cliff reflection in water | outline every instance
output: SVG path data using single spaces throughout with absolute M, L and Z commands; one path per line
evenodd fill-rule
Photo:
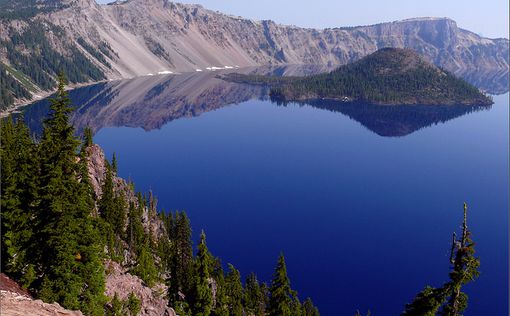
M 193 117 L 226 106 L 239 103 L 253 99 L 259 99 L 267 95 L 267 91 L 261 87 L 254 87 L 234 84 L 215 78 L 217 73 L 205 73 L 142 77 L 130 80 L 114 81 L 77 89 L 71 91 L 70 96 L 76 109 L 72 114 L 71 119 L 79 134 L 87 126 L 91 127 L 94 133 L 105 127 L 140 127 L 146 130 L 158 129 L 168 122 L 184 117 Z M 48 112 L 49 104 L 48 100 L 43 100 L 25 108 L 24 116 L 32 131 L 38 132 L 42 130 L 42 121 Z
M 85 127 L 90 126 L 95 133 L 105 127 L 140 127 L 147 131 L 160 128 L 167 123 L 183 117 L 192 117 L 227 106 L 242 103 L 253 99 L 262 100 L 268 99 L 268 88 L 230 83 L 217 78 L 218 72 L 208 72 L 174 75 L 141 77 L 137 79 L 108 82 L 72 90 L 70 96 L 76 108 L 71 119 L 78 133 L 82 132 Z M 349 104 L 334 102 L 317 101 L 308 103 L 312 106 L 343 114 L 360 123 L 373 132 L 382 136 L 405 136 L 425 127 L 451 120 L 455 118 L 488 107 L 464 106 L 380 106 L 361 104 Z M 46 99 L 25 108 L 24 114 L 25 119 L 33 132 L 40 133 L 42 129 L 42 122 L 48 113 L 49 103 Z M 310 66 L 302 67 L 297 66 L 291 67 L 282 67 L 247 69 L 241 71 L 261 74 L 288 75 L 299 75 L 322 72 L 328 69 Z

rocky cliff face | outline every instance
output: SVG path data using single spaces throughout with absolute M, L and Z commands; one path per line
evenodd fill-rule
M 412 48 L 425 56 L 429 61 L 456 73 L 477 70 L 508 71 L 509 40 L 505 39 L 488 39 L 457 27 L 455 22 L 446 18 L 423 18 L 366 26 L 318 30 L 280 25 L 270 21 L 255 21 L 211 11 L 197 5 L 184 5 L 165 0 L 130 0 L 107 5 L 99 5 L 93 0 L 61 0 L 64 4 L 60 9 L 41 13 L 32 19 L 60 27 L 66 32 L 62 37 L 51 35 L 51 44 L 64 55 L 66 45 L 71 43 L 99 68 L 110 79 L 131 77 L 164 72 L 178 72 L 204 70 L 209 67 L 241 66 L 239 67 L 273 64 L 313 64 L 338 65 L 351 62 L 387 46 Z M 15 33 L 26 31 L 26 21 L 4 19 L 1 23 L 0 38 L 7 40 Z M 0 60 L 8 64 L 10 61 L 4 50 L 0 48 Z
M 104 182 L 106 172 L 105 155 L 101 147 L 96 144 L 86 148 L 87 156 L 87 165 L 89 180 L 93 189 L 96 201 L 98 201 L 102 194 L 101 187 Z M 150 197 L 151 203 L 144 208 L 142 215 L 142 224 L 146 232 L 147 233 L 152 232 L 154 240 L 159 240 L 165 233 L 163 224 L 157 215 L 157 205 L 153 198 L 151 193 Z M 114 189 L 115 193 L 123 195 L 128 204 L 131 203 L 138 207 L 138 201 L 135 194 L 134 188 L 122 178 L 115 175 L 113 177 Z M 130 263 L 133 259 L 129 253 L 125 253 L 124 263 Z M 125 221 L 127 224 L 127 217 Z

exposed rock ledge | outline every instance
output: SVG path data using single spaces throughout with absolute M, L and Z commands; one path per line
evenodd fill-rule
M 66 310 L 57 303 L 49 304 L 39 300 L 34 300 L 27 291 L 22 289 L 19 285 L 4 274 L 0 272 L 0 315 L 5 316 L 52 316 L 57 315 L 84 316 L 80 311 L 74 311 Z
M 172 308 L 168 307 L 168 301 L 166 298 L 167 287 L 162 284 L 157 284 L 152 288 L 147 287 L 140 278 L 137 277 L 130 274 L 117 263 L 112 261 L 106 262 L 106 269 L 107 273 L 106 278 L 106 296 L 113 297 L 116 293 L 120 300 L 126 300 L 130 293 L 134 293 L 141 301 L 141 311 L 140 315 L 151 316 L 176 316 L 176 314 Z

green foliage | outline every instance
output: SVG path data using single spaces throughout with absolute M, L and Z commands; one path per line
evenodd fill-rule
M 25 276 L 25 286 L 29 285 L 34 278 L 32 270 L 27 270 L 30 266 L 29 254 L 33 248 L 33 232 L 35 223 L 34 218 L 37 210 L 32 201 L 37 200 L 37 165 L 36 148 L 29 136 L 29 132 L 20 117 L 15 124 L 11 118 L 3 120 L 1 127 L 1 145 L 0 152 L 2 183 L 1 188 L 1 227 L 2 231 L 1 248 L 1 269 L 17 277 Z
M 122 300 L 120 300 L 117 294 L 116 292 L 111 302 L 111 308 L 107 311 L 107 315 L 110 316 L 124 316 L 125 314 L 123 311 L 123 304 Z
M 277 266 L 274 273 L 272 283 L 271 281 L 270 294 L 269 307 L 268 314 L 272 316 L 289 316 L 293 315 L 294 306 L 293 302 L 296 295 L 295 291 L 292 290 L 290 286 L 290 281 L 287 274 L 287 270 L 283 254 L 280 254 L 278 261 Z
M 138 207 L 131 201 L 129 205 L 128 216 L 128 222 L 126 234 L 126 237 L 130 252 L 135 254 L 139 254 L 142 247 L 144 243 L 145 237 L 145 232 L 141 220 L 143 212 L 143 203 L 141 195 L 139 193 L 138 198 Z
M 124 230 L 126 218 L 126 213 L 127 203 L 125 200 L 123 192 L 116 192 L 113 177 L 114 179 L 113 168 L 107 161 L 105 161 L 106 171 L 104 180 L 102 186 L 102 194 L 98 204 L 99 210 L 101 217 L 104 221 L 102 225 L 102 230 L 108 250 L 112 259 L 118 261 L 122 259 L 123 253 L 123 249 L 121 245 L 121 240 L 125 234 Z
M 200 316 L 207 316 L 211 314 L 213 303 L 212 291 L 210 275 L 212 262 L 212 257 L 207 247 L 205 233 L 202 231 L 200 238 L 200 242 L 198 249 L 197 257 L 195 261 L 195 279 L 193 291 L 192 305 L 193 315 Z
M 117 159 L 115 153 L 113 153 L 111 168 L 113 173 L 116 174 L 117 174 L 118 168 L 117 163 Z
M 92 129 L 88 126 L 84 128 L 83 146 L 85 147 L 89 147 L 93 145 L 93 134 Z
M 308 298 L 304 301 L 303 306 L 303 315 L 306 316 L 320 316 L 320 314 L 317 307 L 315 307 L 311 299 L 312 298 Z
M 248 276 L 245 283 L 244 305 L 247 313 L 251 314 L 255 316 L 261 316 L 265 315 L 266 295 L 260 285 L 255 274 L 251 272 Z
M 116 292 L 115 294 L 106 310 L 106 316 L 136 316 L 140 314 L 141 308 L 141 301 L 135 294 L 131 292 L 126 300 L 121 300 Z
M 403 315 L 410 315 L 433 316 L 437 315 L 438 311 L 442 304 L 446 301 L 447 295 L 444 289 L 440 288 L 433 288 L 428 286 L 416 296 L 412 303 L 406 305 L 406 309 Z
M 162 257 L 163 261 L 168 268 L 170 274 L 169 283 L 169 296 L 171 304 L 175 304 L 182 300 L 180 293 L 186 296 L 191 294 L 191 290 L 193 286 L 193 256 L 192 233 L 190 223 L 187 215 L 183 212 L 177 212 L 174 214 L 170 213 L 166 215 L 162 215 L 165 228 L 168 234 L 168 238 L 170 242 L 170 252 Z
M 243 316 L 243 286 L 242 286 L 240 273 L 233 265 L 229 264 L 229 270 L 225 279 L 226 297 L 226 301 L 229 311 L 229 315 L 236 316 Z
M 151 249 L 147 237 L 144 243 L 139 252 L 136 265 L 131 271 L 133 274 L 139 276 L 144 282 L 147 286 L 152 287 L 158 279 L 158 272 L 155 266 L 153 257 Z
M 141 302 L 139 298 L 133 293 L 129 293 L 131 294 L 128 297 L 128 298 L 126 306 L 130 316 L 136 316 L 140 314 L 141 308 Z
M 90 196 L 90 187 L 88 181 L 80 181 L 77 175 L 81 174 L 81 167 L 76 158 L 79 142 L 74 136 L 74 130 L 69 123 L 70 101 L 64 88 L 65 82 L 64 76 L 60 74 L 58 91 L 55 98 L 51 100 L 51 114 L 46 122 L 41 142 L 38 147 L 38 160 L 37 168 L 39 176 L 37 200 L 29 199 L 29 203 L 37 208 L 33 239 L 34 247 L 31 253 L 32 267 L 37 270 L 29 273 L 37 276 L 33 283 L 34 289 L 41 299 L 51 302 L 56 301 L 67 308 L 81 310 L 88 315 L 102 315 L 104 302 L 104 275 L 101 259 L 102 247 L 96 225 L 90 214 L 93 206 Z
M 458 240 L 454 232 L 452 242 L 452 251 L 451 256 L 452 270 L 449 275 L 451 279 L 439 288 L 426 287 L 423 291 L 419 293 L 411 303 L 406 305 L 406 308 L 402 315 L 411 316 L 429 316 L 438 314 L 446 316 L 461 316 L 463 311 L 467 308 L 467 295 L 462 292 L 462 287 L 466 284 L 476 279 L 479 275 L 478 269 L 480 264 L 479 258 L 474 257 L 474 243 L 471 239 L 471 233 L 467 226 L 467 204 L 464 202 L 464 217 L 461 236 Z

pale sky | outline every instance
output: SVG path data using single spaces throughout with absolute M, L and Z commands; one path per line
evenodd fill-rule
M 176 2 L 201 4 L 206 8 L 257 20 L 272 20 L 278 23 L 307 27 L 320 28 L 365 25 L 398 20 L 415 17 L 449 17 L 456 21 L 458 26 L 489 38 L 502 37 L 509 38 L 509 0 L 364 0 L 314 0 L 310 1 L 296 0 L 182 0 Z M 101 3 L 113 2 L 111 0 L 95 0 Z

